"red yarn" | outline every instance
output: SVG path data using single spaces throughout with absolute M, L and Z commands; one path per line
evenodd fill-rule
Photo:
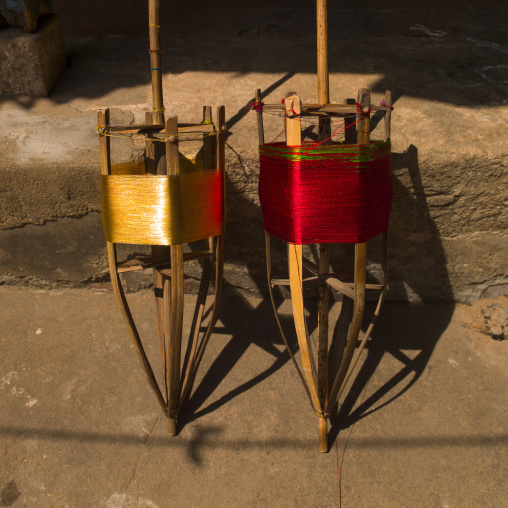
M 295 244 L 328 243 L 356 243 L 365 242 L 388 229 L 392 197 L 392 186 L 389 155 L 361 162 L 334 158 L 317 157 L 313 160 L 291 160 L 287 158 L 260 155 L 260 166 L 259 194 L 265 229 L 268 233 Z M 358 150 L 358 145 L 351 145 L 354 149 Z

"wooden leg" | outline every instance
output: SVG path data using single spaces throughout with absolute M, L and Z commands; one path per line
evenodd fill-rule
M 319 289 L 318 318 L 318 391 L 321 407 L 326 408 L 328 404 L 328 328 L 329 302 L 329 289 L 328 285 L 321 285 Z M 321 244 L 319 248 L 320 252 L 319 263 L 319 274 L 328 274 L 330 262 L 330 244 Z M 328 452 L 327 433 L 327 421 L 323 418 L 319 418 L 319 433 L 320 451 L 324 452 Z
M 302 368 L 309 390 L 313 406 L 316 411 L 320 413 L 322 409 L 319 398 L 317 387 L 317 374 L 315 365 L 312 358 L 312 352 L 308 342 L 308 333 L 304 313 L 304 308 L 302 288 L 302 245 L 288 243 L 288 259 L 290 286 L 294 321 L 302 362 Z
M 381 292 L 379 296 L 377 305 L 370 323 L 360 344 L 354 358 L 353 358 L 346 376 L 338 393 L 337 398 L 340 399 L 342 393 L 349 379 L 353 372 L 355 367 L 376 324 L 385 298 L 388 280 L 387 265 L 387 232 L 382 233 L 382 262 L 381 262 L 383 273 L 383 282 Z
M 330 391 L 330 399 L 329 410 L 331 411 L 337 400 L 339 391 L 342 387 L 352 359 L 360 332 L 363 317 L 365 302 L 366 268 L 366 261 L 367 243 L 360 243 L 355 245 L 354 294 L 355 294 L 353 316 L 348 336 L 346 347 L 343 358 L 333 385 Z
M 180 373 L 181 347 L 183 320 L 183 306 L 184 302 L 183 293 L 183 245 L 176 245 L 171 247 L 171 282 L 165 279 L 164 290 L 165 300 L 169 299 L 169 290 L 171 294 L 171 305 L 165 304 L 165 336 L 169 338 L 166 350 L 168 354 L 167 365 L 168 363 L 167 377 L 167 381 L 169 389 L 168 396 L 168 432 L 172 435 L 176 435 L 177 430 L 176 421 L 180 390 Z
M 329 449 L 328 442 L 328 433 L 327 418 L 319 417 L 318 419 L 319 441 L 319 448 L 322 453 L 327 453 Z
M 123 291 L 117 270 L 116 253 L 116 248 L 113 243 L 107 242 L 107 250 L 111 279 L 113 290 L 123 318 L 131 338 L 139 359 L 149 383 L 156 396 L 159 403 L 166 414 L 167 406 L 157 383 L 152 369 L 145 352 L 138 333 Z
M 271 243 L 269 234 L 265 232 L 265 242 L 266 262 L 267 270 L 268 288 L 274 314 L 281 336 L 302 383 L 306 391 L 309 401 L 311 401 L 311 395 L 304 376 L 289 345 L 280 320 L 275 302 L 273 291 L 272 278 L 271 247 Z
M 343 294 L 339 318 L 336 327 L 336 333 L 329 352 L 329 377 L 334 378 L 341 364 L 345 349 L 353 315 L 354 303 L 354 299 Z M 354 244 L 345 244 L 345 272 L 353 274 L 354 270 L 355 247 Z M 328 407 L 328 412 L 332 409 Z M 334 403 L 330 399 L 330 403 Z
M 183 380 L 182 385 L 182 393 L 180 405 L 190 390 L 189 384 L 191 380 L 194 369 L 196 354 L 199 342 L 200 332 L 208 291 L 211 275 L 212 262 L 211 258 L 206 258 L 203 264 L 202 275 L 191 330 L 191 334 L 182 369 Z
M 162 274 L 155 268 L 153 270 L 153 283 L 156 311 L 156 318 L 158 338 L 159 348 L 159 354 L 161 361 L 163 376 L 165 387 L 165 395 L 167 398 L 168 391 L 168 387 L 166 383 L 166 373 L 167 369 L 166 360 L 167 355 L 166 354 L 164 328 L 164 299 L 163 297 L 164 283 Z M 155 245 L 152 249 L 152 260 L 158 259 L 157 247 Z
M 222 290 L 223 276 L 224 250 L 224 234 L 217 238 L 217 243 L 215 249 L 215 289 L 214 298 L 210 320 L 202 340 L 198 347 L 193 359 L 191 358 L 186 376 L 186 381 L 183 388 L 180 400 L 182 402 L 188 397 L 199 365 L 204 353 L 207 344 L 217 320 L 220 299 Z

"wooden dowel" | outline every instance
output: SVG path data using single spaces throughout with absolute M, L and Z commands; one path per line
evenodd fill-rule
M 343 294 L 351 298 L 354 298 L 354 292 L 350 285 L 339 280 L 335 274 L 323 273 L 318 265 L 303 257 L 302 263 L 304 267 L 312 273 L 313 273 L 329 286 Z
M 301 101 L 299 97 L 292 93 L 285 99 L 286 123 L 285 121 L 286 131 L 286 142 L 288 146 L 297 146 L 301 145 L 301 120 L 300 116 L 301 112 Z
M 139 125 L 123 126 L 113 126 L 109 128 L 109 133 L 122 134 L 143 134 L 154 133 L 165 134 L 165 129 L 163 124 L 150 125 L 138 124 Z M 185 126 L 179 125 L 178 129 L 178 133 L 203 133 L 214 132 L 216 128 L 213 124 L 211 125 L 200 124 L 196 125 L 192 124 Z
M 319 278 L 320 277 L 315 276 L 311 277 L 307 277 L 303 279 L 302 284 L 305 287 L 315 287 L 326 283 Z M 272 287 L 277 286 L 290 286 L 290 279 L 284 279 L 272 278 L 271 283 Z
M 370 141 L 370 121 L 371 99 L 370 90 L 366 89 L 360 89 L 358 92 L 358 96 L 357 101 L 361 108 L 363 112 L 363 114 L 358 113 L 357 118 L 359 120 L 358 125 L 358 129 L 357 144 L 368 144 Z
M 322 105 L 329 103 L 329 82 L 328 59 L 328 37 L 327 14 L 327 0 L 316 0 L 317 24 L 317 67 L 318 89 L 318 102 Z
M 218 131 L 217 138 L 217 145 L 216 154 L 217 158 L 216 167 L 221 169 L 224 173 L 223 186 L 223 197 L 224 205 L 223 212 L 225 217 L 226 209 L 226 189 L 225 182 L 226 184 L 225 175 L 226 168 L 225 153 L 225 147 L 226 133 L 227 127 L 225 117 L 226 119 L 225 106 L 221 106 L 217 107 L 216 115 Z M 218 262 L 216 259 L 216 263 Z
M 256 111 L 258 131 L 258 137 L 259 145 L 263 145 L 264 143 L 264 135 L 263 114 L 262 109 L 260 109 Z M 261 90 L 257 89 L 255 93 L 255 100 L 258 104 L 262 102 Z
M 106 175 L 111 174 L 110 147 L 110 138 L 106 136 L 100 136 L 99 138 L 100 160 L 101 174 Z M 110 120 L 109 109 L 100 109 L 98 112 L 98 122 L 99 128 L 103 128 L 109 125 Z
M 344 133 L 345 135 L 345 144 L 349 145 L 356 144 L 357 140 L 357 130 L 354 125 L 356 119 L 354 114 L 344 118 L 345 129 Z M 355 98 L 350 98 L 345 100 L 346 104 L 350 105 L 355 105 Z M 355 113 L 356 111 L 356 105 L 355 107 Z
M 118 271 L 120 273 L 144 270 L 149 268 L 160 267 L 166 265 L 170 265 L 170 256 L 169 256 L 158 261 L 154 262 L 151 260 L 130 260 L 119 266 Z M 213 251 L 194 251 L 192 252 L 184 252 L 183 257 L 184 261 L 209 258 L 213 255 Z
M 335 104 L 334 103 L 330 103 L 326 105 L 314 104 L 302 104 L 302 112 L 304 113 L 313 111 L 317 112 L 332 113 L 342 113 L 347 114 L 356 113 L 355 101 L 353 100 L 353 105 L 339 103 Z M 285 106 L 282 104 L 268 104 L 264 103 L 263 109 L 268 110 L 284 110 Z M 385 111 L 389 109 L 384 106 L 371 105 L 372 111 Z
M 203 159 L 204 169 L 212 169 L 216 158 L 215 147 L 216 142 L 215 138 L 209 135 L 203 135 Z M 203 106 L 203 123 L 213 125 L 212 109 L 211 106 Z
M 387 109 L 384 115 L 384 141 L 390 141 L 391 133 L 391 109 Z M 391 108 L 392 104 L 392 95 L 390 91 L 386 91 L 385 94 L 384 101 L 387 107 Z
M 169 413 L 168 424 L 168 431 L 171 436 L 177 433 L 176 421 L 180 390 L 180 371 L 184 297 L 183 296 L 183 245 L 172 245 L 170 249 L 171 253 L 171 300 L 169 306 L 169 295 L 166 295 L 166 283 L 165 287 L 165 304 L 166 316 L 165 323 L 166 351 L 169 355 L 167 376 L 168 388 L 168 409 Z M 178 140 L 176 137 L 166 144 L 167 170 L 169 175 L 179 175 L 180 171 L 179 164 L 179 149 Z M 168 136 L 176 136 L 178 132 L 178 117 L 169 117 L 166 122 L 166 131 Z

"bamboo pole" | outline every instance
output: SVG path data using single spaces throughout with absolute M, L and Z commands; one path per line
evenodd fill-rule
M 317 66 L 318 88 L 318 102 L 323 105 L 324 105 L 330 102 L 329 95 L 329 81 L 328 58 L 328 38 L 327 15 L 327 0 L 316 0 L 317 26 Z
M 160 36 L 160 21 L 159 12 L 160 0 L 149 0 L 149 29 L 150 51 L 150 60 L 151 70 L 152 88 L 153 104 L 154 112 L 162 114 L 163 104 L 162 78 L 161 59 Z M 162 120 L 155 123 L 164 123 Z
M 151 76 L 152 86 L 152 111 L 145 113 L 145 124 L 150 125 L 164 125 L 163 99 L 160 42 L 160 35 L 159 0 L 149 0 L 148 5 L 149 39 Z M 164 325 L 164 285 L 163 276 L 160 271 L 153 268 L 153 279 L 159 347 L 159 353 L 162 365 L 166 396 L 168 391 L 167 380 L 167 355 Z M 147 134 L 147 138 L 153 139 L 146 141 L 145 154 L 145 164 L 147 173 L 157 175 L 166 174 L 166 150 L 164 143 L 153 141 L 154 135 Z M 162 246 L 152 246 L 151 250 L 153 263 L 163 258 L 170 256 L 169 248 Z

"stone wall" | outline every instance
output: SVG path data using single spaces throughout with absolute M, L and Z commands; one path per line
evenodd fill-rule
M 433 17 L 426 11 L 391 10 L 399 24 L 388 23 L 387 11 L 368 10 L 362 21 L 370 26 L 343 24 L 361 15 L 354 8 L 330 9 L 330 89 L 333 102 L 356 96 L 357 88 L 371 88 L 374 103 L 380 103 L 387 88 L 395 94 L 392 126 L 394 198 L 390 232 L 390 298 L 398 300 L 471 300 L 507 292 L 507 215 L 506 211 L 507 151 L 506 57 L 508 44 L 495 10 L 487 13 L 472 5 L 461 25 L 454 27 L 450 10 Z M 0 101 L 0 151 L 3 160 L 0 175 L 0 279 L 3 283 L 36 285 L 45 287 L 107 285 L 107 267 L 100 221 L 99 168 L 96 109 L 110 106 L 113 124 L 142 122 L 151 102 L 146 37 L 133 34 L 69 34 L 65 38 L 69 67 L 49 98 L 12 97 Z M 287 5 L 270 12 L 264 2 L 256 13 L 245 6 L 233 12 L 220 5 L 208 11 L 211 27 L 215 16 L 223 16 L 225 29 L 218 33 L 205 24 L 195 33 L 195 15 L 163 34 L 165 110 L 185 121 L 200 121 L 202 105 L 225 105 L 229 132 L 227 142 L 227 225 L 226 282 L 237 290 L 264 293 L 266 286 L 262 221 L 257 194 L 258 165 L 256 119 L 247 106 L 258 87 L 267 93 L 266 102 L 279 102 L 287 90 L 296 90 L 307 103 L 317 99 L 313 26 L 303 25 L 302 19 L 312 19 L 314 6 L 301 2 L 292 11 Z M 140 157 L 141 143 L 113 139 L 113 162 L 123 162 Z M 281 133 L 282 118 L 266 114 L 267 141 Z M 131 276 L 127 281 L 131 291 L 150 284 L 150 276 Z M 273 263 L 281 273 L 285 268 L 284 246 L 276 245 Z M 373 256 L 369 272 L 377 276 L 377 239 L 368 247 Z M 382 135 L 378 117 L 373 119 L 374 138 Z M 340 266 L 342 253 L 336 248 L 333 266 Z M 123 257 L 143 247 L 122 250 Z

